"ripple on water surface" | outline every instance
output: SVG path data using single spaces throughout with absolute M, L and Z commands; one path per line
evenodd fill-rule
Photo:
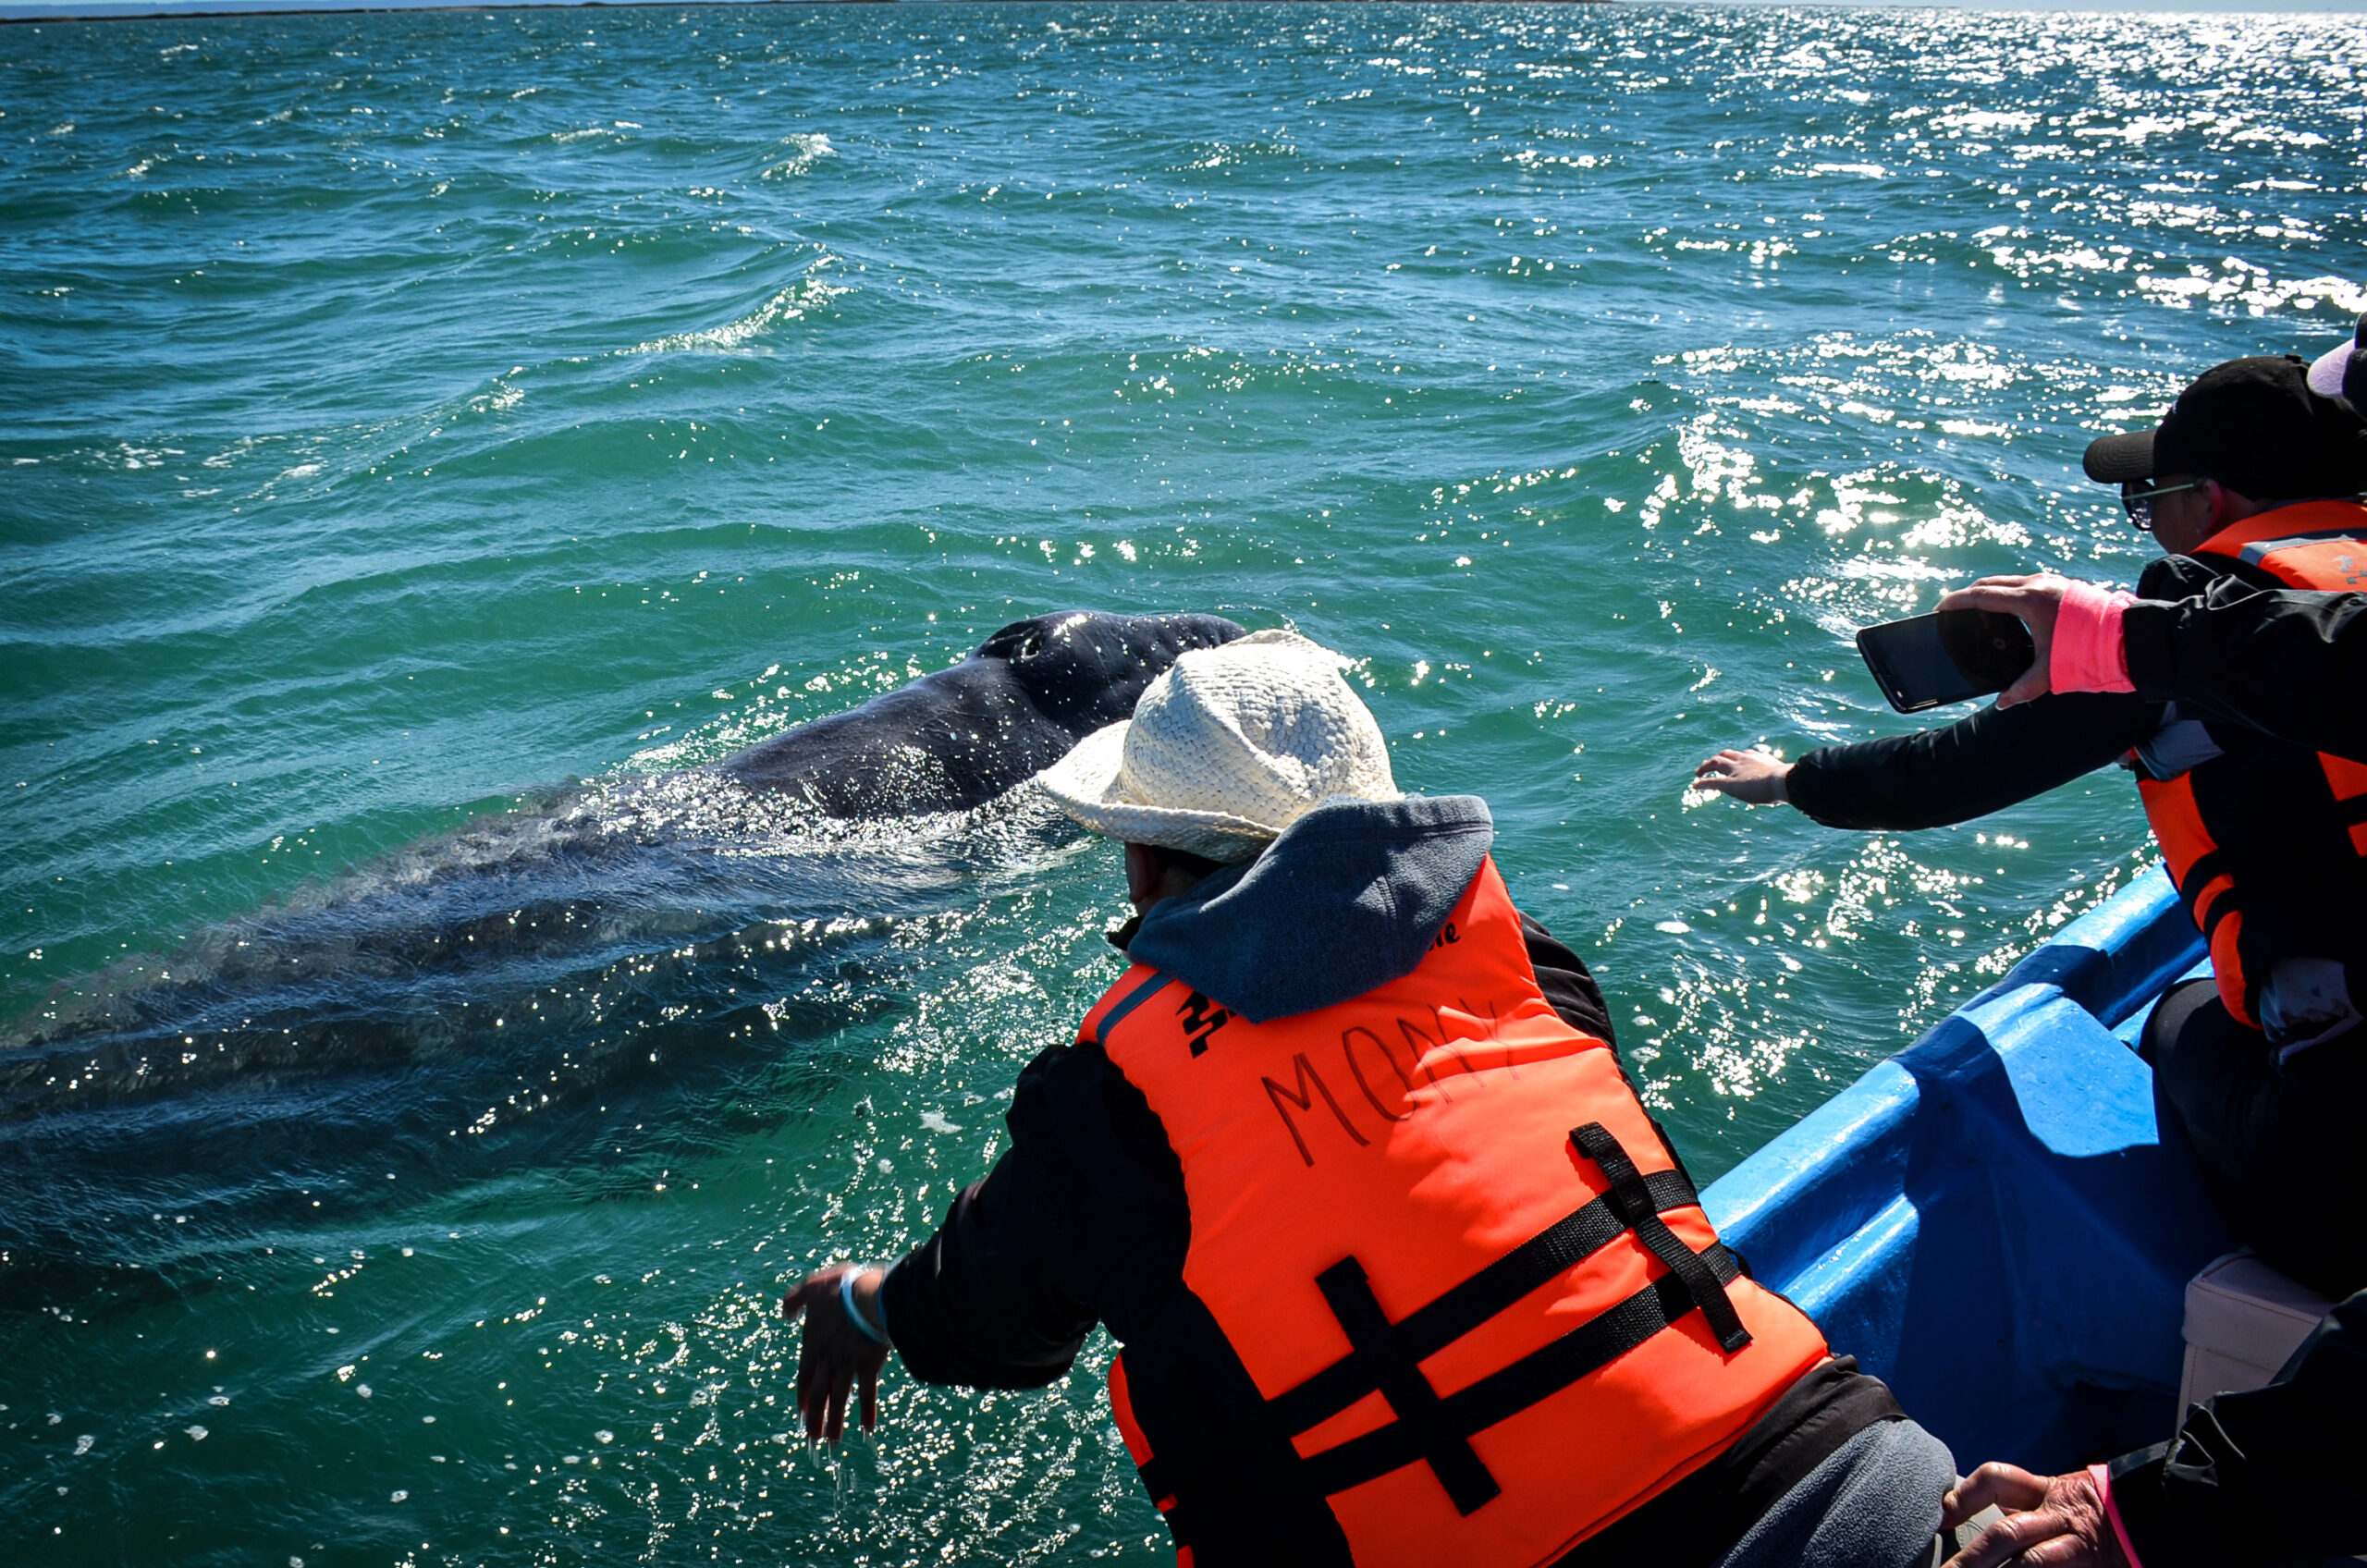
M 1847 640 L 1976 573 L 2048 566 L 2127 582 L 2147 552 L 2076 466 L 2094 434 L 2143 424 L 2196 369 L 2236 353 L 2321 350 L 2362 310 L 2357 19 L 1742 9 L 1175 6 L 464 12 L 22 26 L 0 38 L 5 612 L 0 612 L 0 1494 L 28 1563 L 1150 1560 L 1160 1530 L 1102 1410 L 1103 1339 L 1051 1390 L 968 1394 L 888 1379 L 883 1436 L 826 1459 L 794 1441 L 779 1287 L 816 1263 L 908 1246 L 999 1151 L 1011 1080 L 1110 979 L 1116 865 L 1035 802 L 834 837 L 721 784 L 707 764 L 955 660 L 1000 624 L 1050 608 L 1201 609 L 1302 629 L 1348 652 L 1408 787 L 1487 794 L 1515 895 L 1598 968 L 1629 1061 L 1699 1173 L 1714 1175 L 1944 1012 L 2151 856 L 2128 790 L 2102 776 L 1960 830 L 1853 837 L 1681 790 L 1709 751 L 1896 734 Z

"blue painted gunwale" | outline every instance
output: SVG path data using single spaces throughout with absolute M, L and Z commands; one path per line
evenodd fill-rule
M 1709 1216 L 1758 1277 L 1806 1309 L 1835 1349 L 1890 1383 L 1907 1412 L 1948 1443 L 1960 1469 L 2003 1458 L 2048 1473 L 2169 1436 L 2180 1365 L 2184 1284 L 2204 1263 L 2233 1246 L 2180 1146 L 2165 1146 L 2155 1118 L 2150 1070 L 2129 1044 L 2163 990 L 2198 967 L 2203 945 L 2159 864 L 2020 962 L 2006 976 L 1716 1182 L 1703 1194 Z

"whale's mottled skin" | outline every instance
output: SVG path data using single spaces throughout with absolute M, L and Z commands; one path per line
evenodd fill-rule
M 965 659 L 847 711 L 800 727 L 723 762 L 721 770 L 744 784 L 804 799 L 828 816 L 853 817 L 965 810 L 994 798 L 1056 761 L 1086 734 L 1129 717 L 1146 686 L 1187 650 L 1219 645 L 1245 634 L 1242 627 L 1221 617 L 1196 614 L 1127 616 L 1079 611 L 1041 616 L 1000 629 Z
M 1232 641 L 1243 629 L 1219 617 L 1046 615 L 1002 629 L 960 664 L 767 741 L 718 766 L 599 780 L 428 839 L 322 888 L 195 934 L 169 957 L 142 957 L 20 1028 L 0 1020 L 0 1306 L 78 1301 L 109 1279 L 169 1298 L 178 1287 L 138 1271 L 208 1244 L 403 1200 L 422 1189 L 632 1146 L 644 1126 L 717 1121 L 735 1077 L 901 1006 L 904 924 L 974 900 L 974 875 L 1037 851 L 1067 825 L 1049 811 L 962 815 L 1016 787 L 1098 728 L 1130 717 L 1144 689 L 1185 651 Z M 814 832 L 817 814 L 856 830 Z

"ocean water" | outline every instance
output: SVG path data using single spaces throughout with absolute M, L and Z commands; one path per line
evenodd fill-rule
M 1163 1560 L 1163 1535 L 1107 1422 L 1098 1336 L 1067 1383 L 1024 1394 L 926 1390 L 890 1370 L 881 1435 L 819 1455 L 795 1440 L 779 1289 L 814 1265 L 910 1245 L 996 1155 L 1010 1081 L 1113 976 L 1118 860 L 1023 796 L 965 816 L 824 832 L 717 784 L 697 766 L 946 664 L 1006 621 L 1055 608 L 1200 609 L 1305 631 L 1348 654 L 1408 788 L 1488 796 L 1515 896 L 1597 967 L 1631 1063 L 1699 1175 L 1713 1177 L 1927 1025 L 2151 858 L 2131 790 L 2107 775 L 1956 831 L 1856 837 L 1683 791 L 1709 751 L 1896 733 L 1848 638 L 1978 573 L 2046 567 L 2127 582 L 2149 552 L 2076 461 L 2222 357 L 2326 348 L 2366 305 L 2367 30 L 2357 18 L 1318 4 L 667 8 L 251 18 L 0 28 L 0 1507 L 9 1563 L 366 1564 Z

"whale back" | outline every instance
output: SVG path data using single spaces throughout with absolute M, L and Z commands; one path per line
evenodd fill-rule
M 991 800 L 1065 753 L 1085 731 L 1130 714 L 1144 687 L 1184 651 L 1240 634 L 1216 618 L 1049 616 L 1006 627 L 960 663 L 710 768 L 613 776 L 518 802 L 152 954 L 131 955 L 20 1019 L 0 1019 L 0 1313 L 102 1290 L 173 1293 L 213 1276 L 208 1245 L 414 1200 L 420 1191 L 528 1169 L 585 1182 L 585 1151 L 625 1148 L 663 1124 L 675 1158 L 727 1124 L 744 1085 L 897 1015 L 916 966 L 968 918 L 980 882 L 1018 876 L 1074 829 L 1046 804 Z

